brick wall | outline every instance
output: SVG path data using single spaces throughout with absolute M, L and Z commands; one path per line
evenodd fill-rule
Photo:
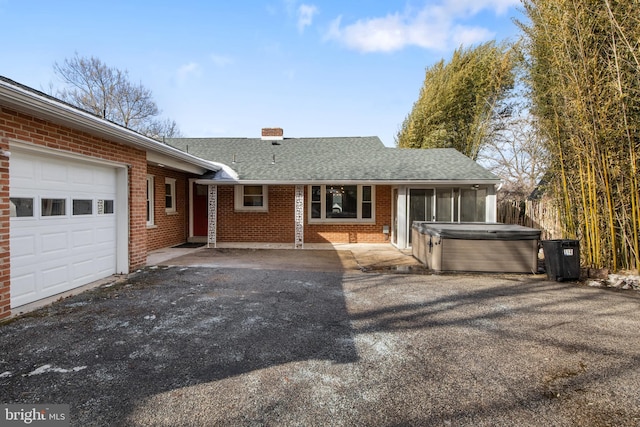
M 9 228 L 9 159 L 0 155 L 0 319 L 10 316 L 10 253 Z M 8 141 L 4 136 L 0 129 L 0 150 L 7 150 L 9 149 Z M 0 118 L 0 127 L 2 124 L 2 118 Z
M 146 263 L 147 245 L 146 214 L 146 180 L 147 168 L 145 152 L 112 141 L 48 122 L 5 107 L 0 107 L 0 147 L 8 149 L 9 140 L 14 140 L 39 145 L 53 149 L 63 150 L 91 157 L 130 165 L 129 172 L 130 239 L 129 244 L 129 261 L 131 270 Z M 9 300 L 8 295 L 10 288 L 9 278 L 10 274 L 9 259 L 9 230 L 8 169 L 10 160 L 0 157 L 0 259 L 2 263 L 0 269 L 0 318 L 9 316 Z
M 218 186 L 217 241 L 221 243 L 226 242 L 290 243 L 293 245 L 295 237 L 294 209 L 295 203 L 295 186 L 269 186 L 268 200 L 269 208 L 268 212 L 234 212 L 234 186 Z M 390 226 L 391 216 L 391 186 L 376 186 L 376 222 L 372 224 L 308 224 L 308 205 L 305 209 L 304 242 L 309 243 L 382 243 L 388 242 L 388 237 L 382 232 L 384 224 Z M 307 188 L 305 185 L 305 200 L 308 204 Z
M 217 242 L 251 242 L 274 243 L 294 243 L 295 231 L 294 214 L 295 186 L 268 186 L 268 212 L 234 212 L 234 186 L 218 186 L 217 237 Z
M 186 242 L 188 234 L 188 177 L 183 173 L 155 166 L 148 165 L 147 170 L 147 174 L 154 176 L 154 220 L 155 226 L 147 228 L 147 250 L 152 251 L 158 249 L 176 245 Z M 176 180 L 176 213 L 167 213 L 165 206 L 165 178 L 171 178 Z

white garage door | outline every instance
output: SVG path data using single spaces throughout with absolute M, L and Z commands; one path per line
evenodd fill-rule
M 34 153 L 14 152 L 10 160 L 10 194 L 11 206 L 10 237 L 11 259 L 11 306 L 15 307 L 69 290 L 116 273 L 116 168 L 104 165 L 84 162 L 74 159 L 52 157 Z

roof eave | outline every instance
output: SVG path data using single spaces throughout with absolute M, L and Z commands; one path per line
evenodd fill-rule
M 198 179 L 195 183 L 206 185 L 220 185 L 229 184 L 252 185 L 320 185 L 324 184 L 345 185 L 361 184 L 366 185 L 419 185 L 423 186 L 428 185 L 488 185 L 496 185 L 500 183 L 500 179 L 472 179 L 450 180 L 375 180 L 368 179 L 364 180 L 351 179 L 349 180 L 272 180 L 239 179 Z
M 210 170 L 220 170 L 221 166 L 213 162 L 202 159 L 176 149 L 133 131 L 51 98 L 40 95 L 35 92 L 12 84 L 0 78 L 0 105 L 5 106 L 30 115 L 79 130 L 132 147 L 166 156 L 189 164 L 198 167 L 197 171 L 202 174 Z

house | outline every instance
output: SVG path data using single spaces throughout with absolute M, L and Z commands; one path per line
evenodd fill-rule
M 385 147 L 377 137 L 297 138 L 285 138 L 282 128 L 264 128 L 260 138 L 190 138 L 168 139 L 166 144 L 203 159 L 216 160 L 232 169 L 212 172 L 190 181 L 189 189 L 191 196 L 189 241 L 206 241 L 212 244 L 235 242 L 281 244 L 287 247 L 303 247 L 305 243 L 391 243 L 401 248 L 410 247 L 412 221 L 477 222 L 496 222 L 495 186 L 499 179 L 455 149 L 410 150 Z
M 302 249 L 305 243 L 391 243 L 402 249 L 410 246 L 412 220 L 496 222 L 495 187 L 499 179 L 453 149 L 408 150 L 385 147 L 377 137 L 337 138 L 285 138 L 281 128 L 264 128 L 260 138 L 191 138 L 171 139 L 161 143 L 83 111 L 50 96 L 0 76 L 0 318 L 9 317 L 12 309 L 115 274 L 126 274 L 144 265 L 148 252 L 190 241 L 202 241 L 214 246 L 228 244 L 265 244 Z

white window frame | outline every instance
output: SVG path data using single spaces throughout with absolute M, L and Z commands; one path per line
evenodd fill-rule
M 96 212 L 94 199 L 87 198 L 83 197 L 75 198 L 77 197 L 72 197 L 70 201 L 70 208 L 71 212 L 70 213 L 72 217 L 84 218 L 88 217 L 92 217 L 96 215 Z M 75 208 L 74 203 L 76 201 L 90 201 L 91 203 L 91 212 L 87 214 L 77 214 L 74 212 Z
M 70 203 L 68 197 L 64 196 L 60 196 L 52 195 L 54 196 L 46 195 L 38 198 L 39 218 L 48 221 L 59 219 L 67 218 L 71 217 L 70 213 L 71 209 L 69 207 Z M 42 201 L 49 200 L 63 200 L 65 212 L 61 215 L 53 215 L 44 213 L 42 207 Z
M 39 210 L 40 206 L 38 206 L 39 200 L 36 196 L 17 196 L 11 196 L 10 199 L 26 199 L 30 199 L 32 203 L 32 214 L 29 216 L 17 216 L 17 208 L 14 203 L 10 200 L 10 212 L 9 216 L 11 221 L 18 221 L 33 220 L 39 218 Z
M 146 181 L 147 185 L 146 195 L 147 201 L 146 203 L 147 209 L 146 215 L 147 219 L 146 226 L 151 227 L 155 225 L 154 211 L 155 209 L 154 197 L 155 195 L 154 186 L 154 175 L 147 175 Z
M 176 191 L 176 179 L 172 178 L 165 178 L 165 212 L 168 214 L 173 214 L 177 212 Z M 169 207 L 166 206 L 166 200 L 167 196 L 171 197 L 171 206 Z M 166 186 L 168 185 L 170 186 L 170 191 L 168 195 L 166 192 Z
M 235 185 L 234 192 L 235 199 L 234 206 L 235 211 L 242 212 L 268 212 L 268 185 L 250 185 L 251 187 L 256 186 L 262 186 L 262 206 L 244 206 L 244 199 L 245 195 L 244 193 L 245 185 Z
M 356 185 L 357 189 L 357 218 L 326 218 L 326 192 L 327 186 L 338 186 L 338 184 L 312 184 L 308 186 L 308 223 L 315 223 L 335 224 L 346 223 L 355 223 L 374 224 L 376 221 L 376 214 L 375 209 L 376 203 L 375 198 L 376 190 L 376 186 L 371 184 L 360 184 Z M 312 218 L 312 188 L 317 186 L 321 187 L 321 195 L 320 199 L 321 209 L 320 208 L 321 218 Z M 363 187 L 367 186 L 371 188 L 371 201 L 366 202 L 371 204 L 371 218 L 362 218 L 363 192 Z M 352 184 L 344 184 L 347 185 L 354 185 Z
M 115 215 L 116 211 L 116 200 L 112 199 L 98 199 L 96 203 L 97 205 L 96 211 L 97 215 L 101 216 L 108 215 Z M 112 212 L 105 212 L 105 208 L 106 202 L 111 202 L 112 208 Z

